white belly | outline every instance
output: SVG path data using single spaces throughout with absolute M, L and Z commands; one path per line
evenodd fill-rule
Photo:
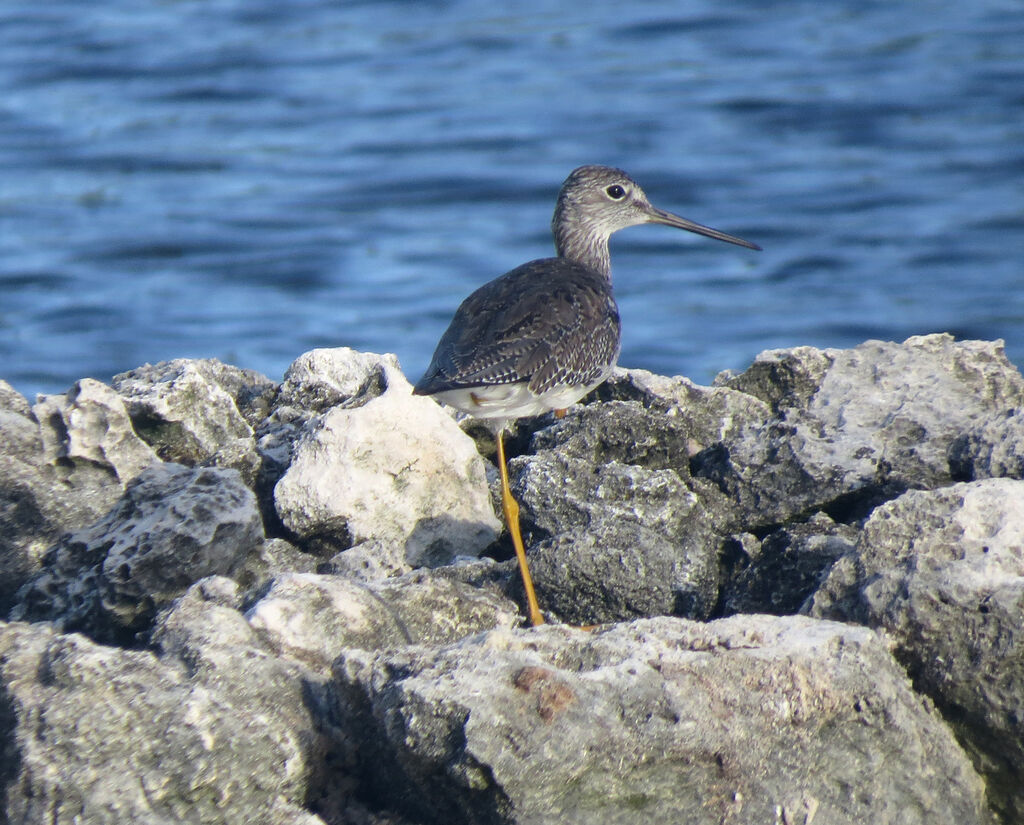
M 435 399 L 478 418 L 517 418 L 537 415 L 553 410 L 567 408 L 603 382 L 608 376 L 603 374 L 600 379 L 586 386 L 558 386 L 538 396 L 530 392 L 525 383 L 494 385 L 444 391 L 433 394 Z

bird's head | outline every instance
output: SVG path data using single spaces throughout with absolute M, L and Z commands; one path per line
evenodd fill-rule
M 753 249 L 761 249 L 757 245 L 654 207 L 640 186 L 622 170 L 605 166 L 589 165 L 576 168 L 564 182 L 559 193 L 552 224 L 557 249 L 560 255 L 586 261 L 602 248 L 606 249 L 609 237 L 618 230 L 645 223 L 657 223 L 682 229 L 716 239 Z

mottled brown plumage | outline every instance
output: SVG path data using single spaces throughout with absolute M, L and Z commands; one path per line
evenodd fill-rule
M 439 343 L 432 364 L 416 387 L 418 395 L 486 385 L 524 382 L 536 396 L 563 384 L 590 385 L 613 366 L 619 351 L 620 329 L 619 314 L 606 276 L 571 260 L 552 258 L 529 262 L 486 284 L 468 297 L 456 311 L 457 322 L 451 324 Z

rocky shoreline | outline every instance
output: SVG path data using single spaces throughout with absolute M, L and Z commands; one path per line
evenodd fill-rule
M 497 480 L 487 434 L 412 392 L 393 356 L 320 349 L 299 357 L 280 382 L 212 360 L 166 362 L 29 401 L 0 381 L 0 732 L 0 821 L 32 823 L 247 823 L 385 825 L 684 822 L 717 824 L 1020 823 L 1024 809 L 1024 379 L 995 343 L 929 335 L 898 343 L 870 341 L 850 350 L 787 349 L 762 353 L 744 373 L 720 375 L 712 386 L 624 369 L 565 417 L 524 420 L 510 439 L 511 473 L 543 610 L 560 625 L 523 629 L 518 578 L 496 512 Z

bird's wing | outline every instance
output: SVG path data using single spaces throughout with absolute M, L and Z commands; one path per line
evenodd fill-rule
M 618 312 L 607 280 L 602 275 L 570 261 L 554 258 L 530 262 L 484 285 L 462 303 L 438 346 L 426 375 L 417 386 L 417 391 L 429 393 L 458 387 L 527 382 L 530 390 L 538 394 L 562 383 L 588 384 L 598 379 L 615 361 L 618 353 L 620 328 Z

